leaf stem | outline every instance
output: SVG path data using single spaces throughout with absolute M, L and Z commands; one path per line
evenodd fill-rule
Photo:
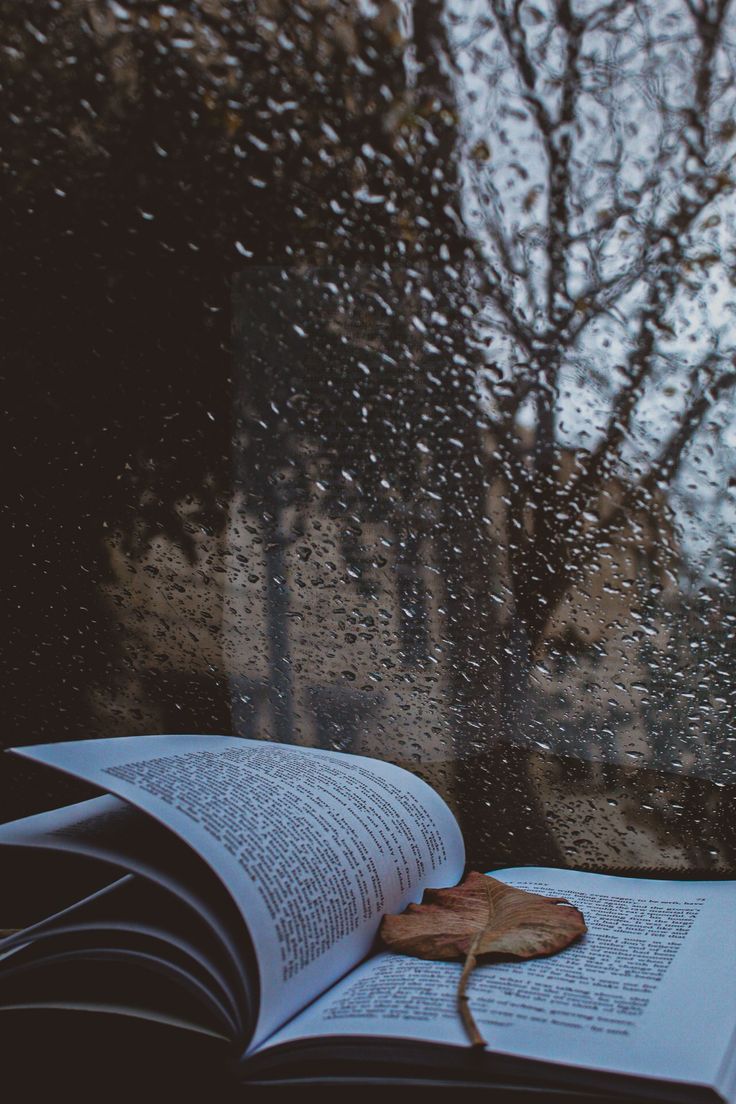
M 480 1032 L 470 1009 L 468 997 L 466 992 L 468 979 L 476 965 L 477 960 L 476 953 L 484 932 L 479 932 L 473 940 L 467 953 L 457 990 L 457 1007 L 471 1046 L 485 1048 L 486 1041 Z
M 469 1002 L 466 991 L 468 980 L 477 963 L 477 953 L 484 935 L 492 923 L 495 911 L 491 884 L 489 880 L 484 887 L 486 891 L 488 910 L 488 919 L 485 928 L 477 933 L 471 943 L 467 953 L 457 990 L 457 1007 L 471 1045 L 475 1047 L 484 1048 L 487 1044 L 480 1032 L 470 1009 Z

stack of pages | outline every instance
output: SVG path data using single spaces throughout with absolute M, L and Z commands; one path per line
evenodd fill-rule
M 354 755 L 225 737 L 185 735 L 107 739 L 16 749 L 16 753 L 98 786 L 101 797 L 0 826 L 0 845 L 57 851 L 61 878 L 64 852 L 103 862 L 110 875 L 95 893 L 0 941 L 0 1008 L 79 1007 L 125 1012 L 228 1038 L 237 1077 L 250 1082 L 344 1081 L 523 1085 L 675 1101 L 723 1100 L 736 1104 L 736 884 L 729 881 L 667 881 L 623 878 L 549 868 L 504 869 L 493 874 L 510 885 L 566 899 L 583 911 L 589 933 L 553 958 L 482 964 L 471 977 L 469 995 L 475 1018 L 489 1045 L 485 1052 L 469 1047 L 456 1008 L 455 994 L 461 963 L 423 961 L 382 951 L 375 942 L 382 915 L 401 912 L 427 888 L 455 885 L 465 870 L 461 830 L 443 800 L 419 778 L 390 764 Z

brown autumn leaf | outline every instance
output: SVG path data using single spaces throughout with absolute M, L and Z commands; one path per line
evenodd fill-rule
M 458 1008 L 473 1045 L 486 1045 L 469 1010 L 466 993 L 467 981 L 479 957 L 498 955 L 527 959 L 550 955 L 562 950 L 587 931 L 582 913 L 563 898 L 551 898 L 521 890 L 477 872 L 470 872 L 461 884 L 451 888 L 425 891 L 421 905 L 410 904 L 403 914 L 384 916 L 380 931 L 381 939 L 390 950 L 420 958 L 438 960 L 464 959 L 465 963 L 458 986 Z

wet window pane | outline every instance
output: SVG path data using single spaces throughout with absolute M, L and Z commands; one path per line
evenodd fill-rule
M 15 495 L 7 513 L 6 744 L 152 731 L 227 732 L 381 755 L 423 773 L 459 811 L 473 863 L 554 862 L 603 868 L 732 870 L 736 845 L 733 814 L 736 428 L 734 195 L 736 12 L 725 0 L 531 3 L 366 3 L 209 0 L 186 5 L 88 1 L 5 6 L 3 153 L 8 166 L 2 303 L 6 368 L 17 392 L 8 416 Z M 8 816 L 60 801 L 19 764 L 4 766 Z

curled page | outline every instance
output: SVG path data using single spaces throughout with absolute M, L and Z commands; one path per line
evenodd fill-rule
M 464 849 L 459 827 L 443 800 L 422 780 L 391 764 L 347 754 L 220 736 L 147 736 L 86 741 L 14 749 L 18 754 L 81 778 L 141 808 L 180 836 L 208 863 L 232 895 L 250 931 L 255 946 L 261 985 L 261 1005 L 252 1044 L 256 1045 L 360 961 L 370 950 L 383 913 L 402 911 L 410 902 L 420 900 L 425 888 L 455 884 L 463 873 Z

